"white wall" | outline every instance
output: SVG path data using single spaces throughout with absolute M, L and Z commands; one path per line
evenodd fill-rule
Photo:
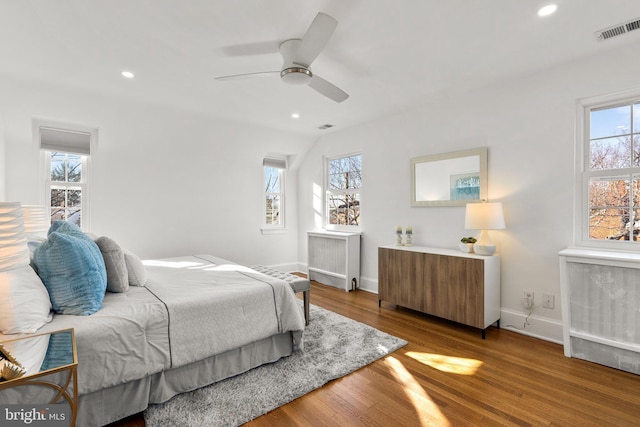
M 555 294 L 555 310 L 536 308 L 525 332 L 559 342 L 562 338 L 558 251 L 572 244 L 573 211 L 574 125 L 577 99 L 631 88 L 639 83 L 640 62 L 625 49 L 582 60 L 556 68 L 541 71 L 466 93 L 446 93 L 428 100 L 421 107 L 354 128 L 325 135 L 311 150 L 300 170 L 300 232 L 298 241 L 301 261 L 305 263 L 307 258 L 304 232 L 315 227 L 312 187 L 322 182 L 322 157 L 361 151 L 363 155 L 362 227 L 362 287 L 377 292 L 377 246 L 395 243 L 394 229 L 399 225 L 413 227 L 415 245 L 456 248 L 461 237 L 476 233 L 464 229 L 464 207 L 410 207 L 410 158 L 484 146 L 488 147 L 489 201 L 503 201 L 507 229 L 491 232 L 502 258 L 502 326 L 524 327 L 525 310 L 522 305 L 523 290 L 535 291 L 535 305 L 541 304 L 543 293 Z
M 99 127 L 99 144 L 91 158 L 91 231 L 99 235 L 107 235 L 144 258 L 209 253 L 245 264 L 292 265 L 297 264 L 297 170 L 289 170 L 287 184 L 290 193 L 286 213 L 288 232 L 284 234 L 261 235 L 262 159 L 268 153 L 281 153 L 300 160 L 313 142 L 309 139 L 291 134 L 226 122 L 177 110 L 132 103 L 93 94 L 2 78 L 0 82 L 0 117 L 4 117 L 4 135 L 6 155 L 6 198 L 32 204 L 43 202 L 43 187 L 38 148 L 32 140 L 31 121 L 35 117 Z

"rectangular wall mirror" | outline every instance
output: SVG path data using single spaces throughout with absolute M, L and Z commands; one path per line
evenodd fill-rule
M 423 156 L 411 159 L 411 206 L 462 206 L 470 202 L 477 202 L 483 199 L 487 199 L 487 147 L 473 149 L 434 155 Z

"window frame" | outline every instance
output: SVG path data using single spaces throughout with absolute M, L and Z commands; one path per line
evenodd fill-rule
M 286 231 L 286 180 L 287 162 L 284 158 L 273 156 L 268 156 L 263 159 L 262 178 L 262 227 L 261 229 L 263 234 L 271 234 L 282 233 Z M 280 200 L 279 217 L 279 224 L 271 224 L 267 223 L 267 198 L 274 195 L 279 196 Z M 268 167 L 278 169 L 279 173 L 279 192 L 269 192 L 265 187 Z
M 640 102 L 640 90 L 630 90 L 605 95 L 581 99 L 577 103 L 576 119 L 575 166 L 574 216 L 575 220 L 574 231 L 574 244 L 580 247 L 626 251 L 636 251 L 640 249 L 640 241 L 618 240 L 598 240 L 589 238 L 589 182 L 592 177 L 619 177 L 624 174 L 631 177 L 635 174 L 640 174 L 640 166 L 616 169 L 590 170 L 591 154 L 590 113 L 595 110 L 618 107 Z M 631 128 L 632 140 L 634 132 L 632 120 Z M 630 201 L 630 210 L 632 207 L 632 201 Z
M 361 231 L 362 227 L 361 221 L 356 225 L 334 224 L 330 223 L 330 210 L 329 198 L 331 194 L 357 194 L 360 205 L 360 213 L 362 206 L 362 195 L 363 181 L 362 177 L 363 165 L 362 152 L 352 152 L 350 153 L 332 156 L 324 156 L 323 179 L 324 190 L 323 207 L 323 225 L 326 230 L 352 232 Z M 360 174 L 360 187 L 356 189 L 331 190 L 330 185 L 330 167 L 331 161 L 352 157 L 360 155 Z
M 40 199 L 40 204 L 46 205 L 51 213 L 51 192 L 52 186 L 56 187 L 79 187 L 82 193 L 81 208 L 81 229 L 86 232 L 91 231 L 91 212 L 91 155 L 96 152 L 98 145 L 98 128 L 84 125 L 38 118 L 32 119 L 32 136 L 34 144 L 38 149 L 40 153 L 40 182 L 44 184 Z M 71 150 L 60 150 L 54 151 L 47 149 L 41 147 L 41 129 L 56 130 L 68 132 L 89 134 L 89 155 Z M 82 163 L 82 182 L 63 182 L 51 180 L 51 153 L 55 152 L 79 155 Z
M 45 192 L 45 205 L 48 207 L 50 215 L 53 208 L 51 205 L 51 191 L 56 188 L 65 189 L 79 189 L 81 192 L 81 205 L 80 203 L 81 215 L 80 228 L 84 231 L 88 230 L 88 226 L 86 226 L 86 217 L 88 217 L 88 209 L 85 205 L 88 199 L 88 188 L 87 176 L 89 156 L 69 152 L 42 150 L 44 154 Z M 76 182 L 62 181 L 55 181 L 51 180 L 51 157 L 53 153 L 71 154 L 79 156 L 82 167 L 81 181 Z

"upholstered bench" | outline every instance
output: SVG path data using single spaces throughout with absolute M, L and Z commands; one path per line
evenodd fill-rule
M 263 274 L 286 281 L 296 293 L 303 292 L 304 313 L 306 326 L 309 322 L 310 282 L 308 279 L 291 274 L 283 272 L 267 267 L 259 265 L 249 267 Z

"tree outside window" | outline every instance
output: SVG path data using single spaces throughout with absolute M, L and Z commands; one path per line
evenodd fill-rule
M 327 224 L 339 226 L 360 226 L 360 195 L 362 184 L 362 156 L 358 154 L 333 159 L 329 159 L 327 167 L 328 171 L 327 196 Z
M 50 152 L 48 157 L 49 159 L 49 178 L 48 183 L 50 203 L 51 221 L 63 220 L 71 222 L 81 227 L 82 208 L 83 192 L 85 181 L 83 173 L 84 156 L 72 153 L 56 152 Z
M 281 159 L 269 158 L 263 159 L 263 183 L 264 187 L 263 206 L 263 222 L 263 227 L 267 229 L 283 229 L 285 224 L 284 219 L 285 185 L 285 179 L 286 161 Z
M 593 240 L 628 241 L 639 241 L 640 230 L 640 100 L 627 103 L 591 109 L 589 113 L 588 162 L 585 166 L 585 174 L 588 197 L 588 237 Z

